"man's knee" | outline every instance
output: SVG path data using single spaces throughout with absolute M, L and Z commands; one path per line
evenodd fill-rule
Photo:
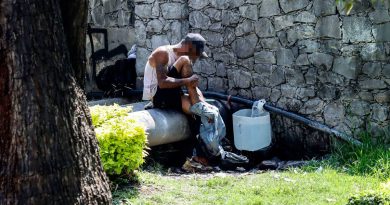
M 177 60 L 174 65 L 177 70 L 178 68 L 178 70 L 182 77 L 189 77 L 193 74 L 191 61 L 188 56 L 180 56 Z

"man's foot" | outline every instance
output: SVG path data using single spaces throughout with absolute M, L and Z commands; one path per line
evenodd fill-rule
M 144 110 L 146 110 L 154 108 L 153 102 L 151 101 L 144 106 Z

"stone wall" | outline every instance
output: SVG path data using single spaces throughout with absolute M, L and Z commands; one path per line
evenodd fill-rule
M 194 66 L 195 72 L 201 76 L 200 86 L 202 90 L 216 91 L 253 99 L 265 98 L 269 102 L 277 106 L 303 115 L 345 132 L 350 133 L 355 130 L 368 128 L 368 122 L 374 131 L 389 125 L 390 85 L 390 24 L 389 5 L 380 2 L 373 6 L 367 1 L 357 2 L 350 15 L 346 15 L 342 5 L 336 5 L 335 0 L 134 0 L 135 14 L 134 32 L 138 47 L 137 56 L 137 73 L 139 77 L 138 89 L 142 87 L 143 69 L 148 56 L 152 50 L 160 45 L 177 43 L 188 31 L 201 33 L 208 41 L 206 51 L 211 58 L 198 61 Z M 287 119 L 273 116 L 274 135 L 281 145 L 299 150 L 316 152 L 328 149 L 328 138 L 322 134 Z M 119 7 L 113 6 L 108 9 L 104 18 L 92 16 L 91 21 L 105 27 L 115 26 L 121 28 L 120 23 L 112 25 L 107 14 Z M 106 10 L 105 3 L 91 4 L 91 10 Z
M 134 12 L 134 2 L 127 0 L 89 0 L 88 25 L 93 28 L 103 28 L 107 29 L 108 37 L 108 50 L 111 50 L 122 44 L 126 46 L 129 51 L 132 45 L 136 43 L 134 24 L 135 15 Z M 91 46 L 89 37 L 87 36 L 86 54 L 87 60 L 87 81 L 86 92 L 98 90 L 95 83 L 92 79 L 92 66 L 90 57 L 91 55 Z M 104 48 L 104 42 L 103 35 L 99 34 L 93 34 L 94 51 Z M 119 55 L 108 61 L 99 61 L 97 65 L 97 72 L 107 65 L 115 64 L 114 63 L 116 59 L 124 58 L 127 56 Z

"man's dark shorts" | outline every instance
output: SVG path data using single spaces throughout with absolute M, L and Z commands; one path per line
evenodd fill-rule
M 157 89 L 156 93 L 154 96 L 152 101 L 155 108 L 170 109 L 176 109 L 174 110 L 182 111 L 181 97 L 183 94 L 183 92 L 180 87 L 178 88 L 169 88 L 163 89 L 158 86 Z M 167 76 L 170 77 L 178 79 L 182 78 L 180 74 L 174 66 L 169 66 Z

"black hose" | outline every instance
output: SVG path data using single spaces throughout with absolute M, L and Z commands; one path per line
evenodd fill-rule
M 309 119 L 299 115 L 268 104 L 264 104 L 264 109 L 272 113 L 280 115 L 288 118 L 294 120 L 298 121 L 310 127 L 323 132 L 330 134 L 331 136 L 335 136 L 343 140 L 351 143 L 355 145 L 362 145 L 362 143 L 358 140 L 344 133 L 338 131 L 328 126 L 315 121 Z M 238 97 L 225 95 L 226 94 L 221 94 L 216 92 L 212 92 L 204 91 L 206 92 L 202 92 L 205 97 L 214 98 L 215 98 L 228 101 L 229 100 L 236 103 L 242 104 L 246 106 L 250 107 L 253 105 L 254 101 Z

